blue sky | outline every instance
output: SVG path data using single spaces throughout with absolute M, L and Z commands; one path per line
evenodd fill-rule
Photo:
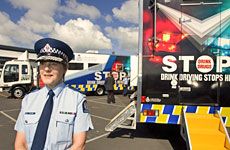
M 41 1 L 33 0 L 0 0 L 0 44 L 5 45 L 29 48 L 33 48 L 34 42 L 43 37 L 50 37 L 62 40 L 69 44 L 75 52 L 84 52 L 88 50 L 99 50 L 104 53 L 110 53 L 113 51 L 117 54 L 132 54 L 137 52 L 138 36 L 138 0 L 39 0 Z

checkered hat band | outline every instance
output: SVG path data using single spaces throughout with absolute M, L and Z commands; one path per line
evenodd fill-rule
M 47 60 L 59 62 L 66 62 L 64 61 L 63 60 L 63 59 L 59 57 L 51 56 L 40 56 L 38 59 L 37 57 L 37 61 L 43 61 Z
M 44 59 L 44 56 L 51 56 L 63 59 L 63 61 L 68 62 L 68 59 L 67 54 L 66 56 L 63 52 L 61 53 L 54 53 L 50 52 L 52 53 L 42 52 L 44 53 L 39 53 L 38 56 L 38 58 L 43 56 Z

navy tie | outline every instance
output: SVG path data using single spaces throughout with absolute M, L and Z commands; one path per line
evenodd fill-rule
M 51 89 L 48 93 L 49 97 L 44 107 L 40 118 L 38 124 L 35 134 L 31 149 L 32 150 L 43 150 L 46 140 L 47 132 L 49 124 L 52 111 L 53 107 L 53 99 L 54 93 Z

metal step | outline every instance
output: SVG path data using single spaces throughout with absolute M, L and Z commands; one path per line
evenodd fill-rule
M 112 132 L 113 131 L 117 128 L 135 129 L 136 129 L 136 102 L 134 101 L 132 102 L 120 112 L 110 121 L 108 125 L 106 125 L 105 130 L 106 131 Z

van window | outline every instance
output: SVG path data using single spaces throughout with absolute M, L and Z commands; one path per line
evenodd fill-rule
M 22 65 L 22 74 L 28 74 L 28 69 L 27 65 Z
M 6 66 L 4 70 L 4 82 L 14 82 L 19 80 L 19 65 L 6 65 Z
M 69 70 L 83 70 L 83 63 L 69 63 L 68 71 Z

